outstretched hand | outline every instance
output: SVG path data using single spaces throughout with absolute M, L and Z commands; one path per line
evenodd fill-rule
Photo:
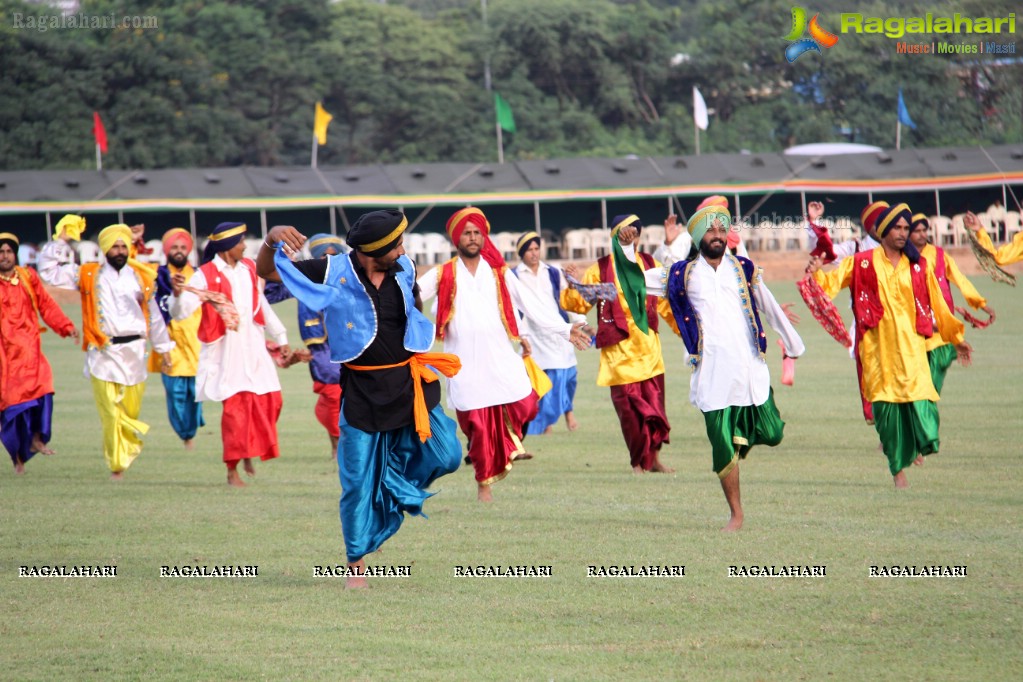
M 801 318 L 798 314 L 791 310 L 791 309 L 795 304 L 791 302 L 787 303 L 780 304 L 780 305 L 785 315 L 789 320 L 793 324 L 799 324 Z
M 817 223 L 824 212 L 824 206 L 822 202 L 812 201 L 807 206 L 807 215 L 811 223 Z
M 982 226 L 977 216 L 973 212 L 969 211 L 963 215 L 964 228 L 972 232 L 979 232 Z
M 285 246 L 285 254 L 291 254 L 300 251 L 308 238 L 300 232 L 294 226 L 279 225 L 271 228 L 267 235 L 266 242 L 274 246 L 282 242 Z
M 960 364 L 964 367 L 969 367 L 972 362 L 972 348 L 966 341 L 955 345 L 957 353 L 957 358 Z
M 820 270 L 823 262 L 821 256 L 811 256 L 811 257 L 805 270 L 806 274 L 812 274 Z
M 581 274 L 579 268 L 576 264 L 570 264 L 562 266 L 562 269 L 566 275 L 578 281 L 580 281 Z M 569 284 L 570 287 L 575 286 L 570 283 Z
M 664 222 L 665 234 L 665 244 L 670 246 L 681 233 L 683 228 L 678 222 L 677 215 L 673 214 L 670 214 Z

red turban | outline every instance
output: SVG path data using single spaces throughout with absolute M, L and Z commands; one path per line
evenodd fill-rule
M 471 224 L 479 229 L 483 236 L 483 244 L 480 255 L 496 271 L 505 265 L 503 257 L 491 240 L 489 236 L 491 228 L 489 223 L 482 211 L 475 207 L 466 207 L 453 214 L 446 223 L 446 230 L 453 243 L 457 245 L 467 225 Z

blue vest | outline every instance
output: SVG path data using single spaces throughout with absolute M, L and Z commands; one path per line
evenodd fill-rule
M 690 357 L 688 362 L 694 371 L 701 359 L 702 353 L 702 330 L 698 316 L 687 294 L 688 278 L 692 271 L 691 267 L 695 263 L 695 259 L 679 261 L 672 265 L 668 277 L 666 292 L 673 314 Z M 728 265 L 741 267 L 742 276 L 740 296 L 742 306 L 749 321 L 753 351 L 759 354 L 761 358 L 765 357 L 767 346 L 765 334 L 755 299 L 752 293 L 756 280 L 757 268 L 749 259 L 734 256 L 726 253 L 719 267 Z
M 355 252 L 329 256 L 326 283 L 313 283 L 295 268 L 284 254 L 281 248 L 274 255 L 277 271 L 289 291 L 300 301 L 311 309 L 323 311 L 322 321 L 329 340 L 332 361 L 339 363 L 349 362 L 359 357 L 375 340 L 377 332 L 377 315 L 370 296 L 356 273 L 352 260 L 357 257 Z M 432 347 L 435 325 L 416 308 L 413 293 L 416 269 L 411 259 L 403 255 L 397 260 L 401 269 L 394 275 L 402 293 L 407 320 L 403 341 L 406 350 L 416 353 L 426 352 Z

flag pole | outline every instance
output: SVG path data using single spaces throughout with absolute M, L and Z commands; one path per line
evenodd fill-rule
M 497 139 L 498 161 L 499 165 L 504 163 L 503 146 L 503 141 L 502 130 L 500 122 L 495 123 Z
M 97 171 L 102 171 L 102 154 L 100 144 L 96 142 L 96 159 Z
M 696 155 L 700 155 L 700 142 L 699 127 L 695 120 L 694 116 L 694 124 L 695 146 L 695 151 Z
M 896 140 L 896 150 L 900 150 L 901 144 L 901 120 L 897 119 Z
M 318 142 L 315 131 L 312 136 L 311 164 L 311 168 L 317 168 Z

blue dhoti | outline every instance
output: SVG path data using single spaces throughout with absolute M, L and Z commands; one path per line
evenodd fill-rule
M 400 528 L 405 513 L 422 516 L 423 502 L 433 494 L 425 491 L 437 478 L 455 471 L 461 462 L 462 452 L 456 433 L 455 423 L 438 404 L 429 413 L 432 437 L 421 443 L 413 423 L 396 430 L 381 432 L 366 432 L 347 425 L 342 404 L 338 450 L 339 477 L 342 489 L 340 501 L 340 515 L 348 562 L 354 562 L 375 551 Z
M 196 402 L 195 376 L 175 376 L 161 375 L 165 389 L 167 408 L 170 423 L 173 429 L 182 440 L 189 440 L 195 437 L 198 428 L 205 425 L 202 413 L 202 402 Z
M 541 435 L 547 427 L 557 424 L 562 415 L 573 410 L 573 401 L 577 386 L 577 371 L 575 367 L 560 369 L 545 369 L 544 371 L 552 382 L 552 389 L 540 399 L 537 416 L 529 423 L 526 431 L 527 435 Z
M 26 462 L 36 454 L 31 449 L 33 436 L 38 433 L 43 444 L 50 442 L 52 425 L 53 393 L 48 393 L 38 398 L 14 405 L 12 405 L 0 412 L 0 439 L 7 450 L 13 462 Z

